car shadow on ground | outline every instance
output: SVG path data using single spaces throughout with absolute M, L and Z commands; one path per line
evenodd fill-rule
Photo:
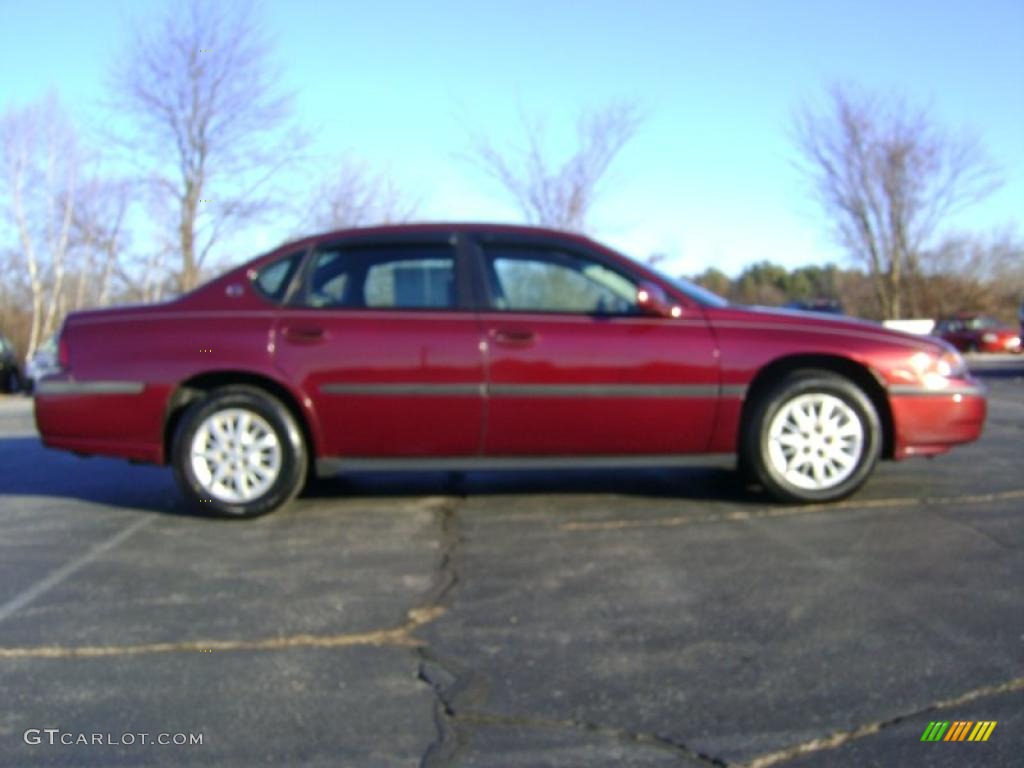
M 394 497 L 436 495 L 474 496 L 533 495 L 563 496 L 604 494 L 659 498 L 676 498 L 689 501 L 715 501 L 737 503 L 764 504 L 766 499 L 745 486 L 729 462 L 718 459 L 716 464 L 667 468 L 535 469 L 526 470 L 466 471 L 343 472 L 335 476 L 319 478 L 308 486 L 302 497 L 318 499 L 365 497 Z
M 189 514 L 182 504 L 174 484 L 171 472 L 166 468 L 136 464 L 116 459 L 79 457 L 67 452 L 47 449 L 35 435 L 0 438 L 0 499 L 0 503 L 10 503 L 10 496 L 50 498 L 57 502 L 62 499 L 71 499 L 93 504 L 174 515 Z
M 537 494 L 560 496 L 603 494 L 751 504 L 765 504 L 765 498 L 745 488 L 728 460 L 716 458 L 717 464 L 668 468 L 521 470 L 454 472 L 449 471 L 349 472 L 312 481 L 301 497 L 326 503 L 333 499 L 343 501 L 361 497 L 399 498 L 429 495 L 486 496 Z M 108 506 L 177 516 L 194 514 L 183 505 L 170 469 L 105 458 L 85 458 L 43 447 L 37 436 L 0 437 L 0 498 L 18 496 L 74 500 Z

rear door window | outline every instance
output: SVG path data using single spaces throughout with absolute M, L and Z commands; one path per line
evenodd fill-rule
M 457 305 L 455 256 L 451 246 L 436 244 L 402 244 L 387 246 L 347 247 L 322 251 L 315 256 L 304 295 L 304 305 L 316 308 L 374 309 L 427 309 L 440 310 L 455 309 Z

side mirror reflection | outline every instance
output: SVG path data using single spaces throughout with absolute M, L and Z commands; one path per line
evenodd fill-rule
M 672 303 L 661 287 L 653 283 L 644 281 L 637 286 L 636 303 L 645 314 L 662 317 L 679 318 L 682 314 L 682 309 L 678 304 Z

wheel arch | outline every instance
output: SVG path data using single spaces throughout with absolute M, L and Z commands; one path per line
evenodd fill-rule
M 891 459 L 894 453 L 895 431 L 892 412 L 886 390 L 879 376 L 867 366 L 854 360 L 837 355 L 820 354 L 789 355 L 775 360 L 760 368 L 748 386 L 741 413 L 736 445 L 742 444 L 742 437 L 751 417 L 754 406 L 775 382 L 793 371 L 811 369 L 828 371 L 844 377 L 860 388 L 870 399 L 878 415 L 882 430 L 882 458 Z
M 263 390 L 277 398 L 289 409 L 300 428 L 309 453 L 311 465 L 320 454 L 319 436 L 314 430 L 312 415 L 301 403 L 297 396 L 287 387 L 280 382 L 268 376 L 250 371 L 225 370 L 206 372 L 194 376 L 180 383 L 169 398 L 164 419 L 162 447 L 165 463 L 170 455 L 175 432 L 183 414 L 191 403 L 216 388 L 231 385 L 247 385 Z

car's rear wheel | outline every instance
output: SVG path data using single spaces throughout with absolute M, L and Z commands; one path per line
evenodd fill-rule
M 754 405 L 745 431 L 742 449 L 752 473 L 768 492 L 780 500 L 806 502 L 835 500 L 851 493 L 863 484 L 874 468 L 881 452 L 881 429 L 878 414 L 869 397 L 850 380 L 827 371 L 801 370 L 790 373 L 762 395 Z
M 190 506 L 203 512 L 232 517 L 256 517 L 285 505 L 296 496 L 305 480 L 309 460 L 300 429 L 293 415 L 277 398 L 258 388 L 238 385 L 218 388 L 190 405 L 179 422 L 172 449 L 172 461 L 178 485 Z

